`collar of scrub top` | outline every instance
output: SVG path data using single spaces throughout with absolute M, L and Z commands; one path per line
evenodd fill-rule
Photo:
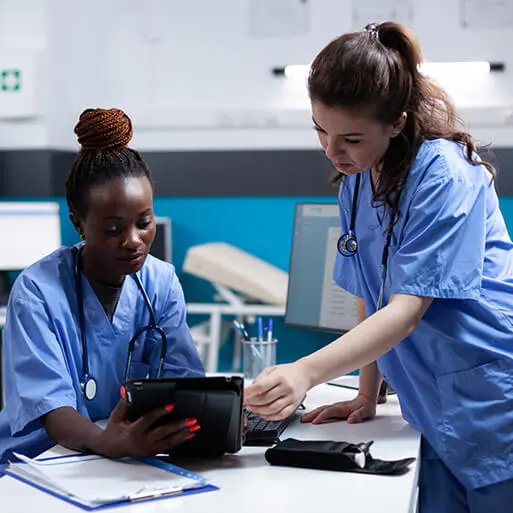
M 340 254 L 345 257 L 352 257 L 358 252 L 358 241 L 355 234 L 355 225 L 357 204 L 361 179 L 361 172 L 356 177 L 351 210 L 349 232 L 343 235 L 338 239 L 337 248 Z M 386 233 L 385 242 L 383 247 L 381 265 L 381 280 L 377 306 L 377 310 L 381 309 L 383 305 L 386 278 L 387 270 L 389 249 L 393 232 L 391 227 Z M 401 189 L 398 194 L 397 201 L 399 201 Z M 395 215 L 392 221 L 392 226 L 395 221 Z
M 74 273 L 77 298 L 82 350 L 82 362 L 83 376 L 80 384 L 83 394 L 87 400 L 92 400 L 96 397 L 97 389 L 97 381 L 89 374 L 89 365 L 88 350 L 85 331 L 85 320 L 83 294 L 81 279 L 82 266 L 81 257 L 85 242 L 78 247 L 73 247 L 72 250 L 74 261 Z M 163 329 L 157 324 L 155 314 L 148 296 L 137 273 L 131 275 L 143 297 L 150 316 L 150 324 L 140 328 L 130 340 L 128 346 L 128 353 L 125 371 L 125 381 L 128 379 L 134 350 L 137 339 L 144 333 L 148 331 L 155 331 L 159 334 L 161 341 L 161 351 L 159 365 L 157 375 L 157 379 L 162 376 L 164 362 L 167 351 L 167 337 Z

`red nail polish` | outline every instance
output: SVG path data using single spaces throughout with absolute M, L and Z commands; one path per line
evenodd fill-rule
M 173 403 L 171 404 L 169 404 L 165 406 L 165 410 L 168 412 L 172 412 L 174 410 L 175 406 L 175 404 Z
M 198 424 L 194 425 L 189 428 L 189 431 L 193 433 L 201 429 L 201 426 Z
M 186 438 L 185 439 L 185 440 L 189 440 L 195 436 L 195 433 L 192 433 L 188 434 Z
M 190 419 L 186 419 L 185 424 L 186 427 L 190 427 L 195 425 L 196 423 L 197 425 L 197 419 L 193 418 L 188 418 Z
M 120 388 L 120 395 L 122 399 L 125 399 L 126 394 L 125 387 L 122 385 Z

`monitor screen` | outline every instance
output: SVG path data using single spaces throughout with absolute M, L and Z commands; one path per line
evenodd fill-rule
M 0 254 L 0 271 L 17 271 L 22 270 L 59 248 L 61 244 L 61 222 L 59 212 L 59 204 L 55 202 L 0 202 L 0 238 L 2 242 L 2 250 Z
M 155 217 L 156 225 L 156 235 L 150 251 L 150 254 L 166 262 L 172 263 L 172 252 L 171 229 L 171 220 L 166 217 Z
M 356 298 L 336 285 L 333 279 L 333 272 L 337 247 L 337 241 L 340 235 L 340 221 L 337 203 L 303 203 L 296 205 L 290 267 L 285 321 L 288 325 L 333 332 L 342 333 L 352 328 L 356 323 Z

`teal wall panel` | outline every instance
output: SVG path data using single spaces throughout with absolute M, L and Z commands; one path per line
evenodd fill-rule
M 156 197 L 155 202 L 155 211 L 157 215 L 171 217 L 173 233 L 173 260 L 183 285 L 187 301 L 208 301 L 212 299 L 213 290 L 205 281 L 183 273 L 181 269 L 187 249 L 192 245 L 215 241 L 228 242 L 269 262 L 288 272 L 293 228 L 293 220 L 295 205 L 299 202 L 334 202 L 334 197 L 259 197 L 237 198 L 228 197 L 204 198 L 170 198 Z M 282 321 L 276 321 L 275 332 L 280 341 L 278 349 L 278 362 L 292 361 L 323 346 L 334 338 L 332 334 L 296 329 L 284 325 Z M 61 206 L 63 244 L 70 245 L 77 242 L 78 238 L 68 218 L 67 205 L 63 198 L 50 198 L 59 202 Z M 499 202 L 510 233 L 513 235 L 513 197 L 502 197 Z M 225 370 L 230 369 L 232 348 L 230 337 L 221 350 L 220 369 Z M 192 317 L 192 323 L 200 319 Z
M 230 243 L 275 265 L 288 272 L 292 238 L 294 211 L 297 202 L 334 202 L 334 197 L 304 197 L 190 198 L 155 198 L 155 215 L 169 217 L 172 221 L 172 257 L 184 289 L 187 300 L 191 302 L 212 301 L 213 289 L 206 281 L 182 272 L 182 265 L 188 248 L 193 245 L 216 241 Z M 274 332 L 279 339 L 277 358 L 279 362 L 292 361 L 321 347 L 333 339 L 333 335 L 325 333 L 297 329 L 285 326 L 282 320 L 275 320 Z M 59 201 L 61 208 L 61 223 L 63 245 L 71 245 L 79 241 L 78 237 L 68 217 L 66 201 L 62 198 L 48 198 L 48 200 Z M 230 336 L 221 350 L 220 370 L 230 369 L 233 346 Z M 203 320 L 199 317 L 191 317 L 191 324 Z M 22 199 L 32 201 L 28 197 Z

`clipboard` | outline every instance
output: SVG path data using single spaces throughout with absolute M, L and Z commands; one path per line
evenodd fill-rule
M 21 455 L 14 454 L 19 461 L 11 462 L 0 468 L 0 474 L 7 475 L 87 511 L 92 511 L 144 502 L 218 490 L 216 486 L 210 484 L 201 476 L 155 458 L 124 458 L 120 460 L 111 460 L 102 456 L 91 454 L 75 454 L 35 460 Z

